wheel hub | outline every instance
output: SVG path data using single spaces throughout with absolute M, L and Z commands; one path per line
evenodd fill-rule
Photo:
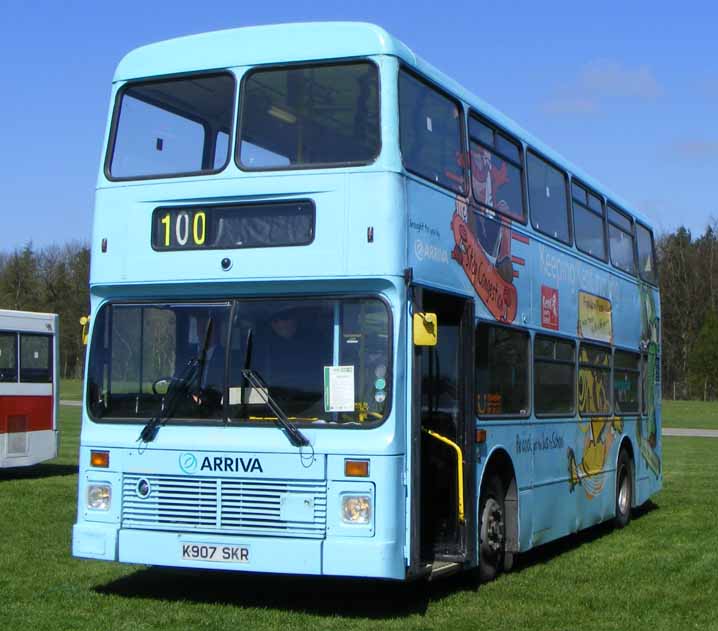
M 624 474 L 622 477 L 620 486 L 619 490 L 619 494 L 618 501 L 619 509 L 623 514 L 627 513 L 630 509 L 629 504 L 630 500 L 630 496 L 629 483 L 628 476 Z
M 484 520 L 486 531 L 486 543 L 492 551 L 497 552 L 503 548 L 504 540 L 504 528 L 503 513 L 500 505 L 491 497 L 485 505 L 484 514 Z

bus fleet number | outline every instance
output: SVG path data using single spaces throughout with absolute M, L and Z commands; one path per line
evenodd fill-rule
M 161 218 L 160 222 L 164 228 L 163 235 L 163 244 L 166 248 L 172 246 L 174 236 L 174 245 L 181 247 L 189 246 L 191 247 L 204 246 L 206 239 L 206 213 L 202 210 L 194 211 L 181 211 L 174 213 L 168 212 Z

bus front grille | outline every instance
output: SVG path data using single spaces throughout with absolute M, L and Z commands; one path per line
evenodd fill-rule
M 325 481 L 267 480 L 186 477 L 155 475 L 125 474 L 123 478 L 122 501 L 122 527 L 163 530 L 178 532 L 207 532 L 265 536 L 323 538 L 326 530 L 327 500 L 327 486 Z M 144 480 L 148 484 L 148 493 L 143 498 L 140 486 L 144 492 L 147 485 L 139 483 Z

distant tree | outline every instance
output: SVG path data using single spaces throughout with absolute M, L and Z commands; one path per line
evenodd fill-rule
M 0 308 L 57 313 L 60 317 L 60 374 L 65 377 L 81 377 L 84 353 L 79 318 L 89 312 L 89 293 L 88 289 L 90 253 L 88 245 L 77 243 L 71 243 L 64 246 L 49 246 L 39 251 L 34 250 L 32 244 L 28 244 L 8 254 L 0 254 Z
M 11 309 L 39 310 L 41 308 L 42 300 L 38 292 L 38 260 L 30 241 L 22 249 L 16 250 L 5 258 L 4 266 L 0 272 L 0 304 Z
M 701 392 L 703 398 L 707 399 L 710 391 L 718 386 L 718 314 L 711 309 L 706 316 L 691 351 L 689 362 L 689 376 L 694 392 Z

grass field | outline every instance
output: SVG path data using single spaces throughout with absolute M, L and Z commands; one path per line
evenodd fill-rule
M 538 549 L 520 558 L 517 570 L 488 585 L 478 586 L 473 577 L 463 575 L 432 584 L 403 585 L 369 582 L 176 571 L 74 559 L 70 555 L 70 542 L 76 502 L 76 457 L 79 428 L 79 408 L 62 408 L 63 441 L 59 459 L 32 469 L 0 472 L 0 520 L 4 526 L 0 546 L 0 608 L 2 629 L 59 630 L 240 629 L 412 629 L 518 629 L 539 630 L 718 629 L 718 557 L 716 515 L 718 511 L 716 456 L 718 442 L 711 439 L 666 438 L 665 442 L 665 488 L 627 529 L 617 532 L 604 525 Z
M 82 400 L 82 379 L 62 379 L 60 385 L 60 398 L 63 400 Z
M 663 426 L 674 428 L 718 429 L 718 402 L 714 401 L 702 402 L 704 401 L 681 401 L 663 400 L 662 404 Z

